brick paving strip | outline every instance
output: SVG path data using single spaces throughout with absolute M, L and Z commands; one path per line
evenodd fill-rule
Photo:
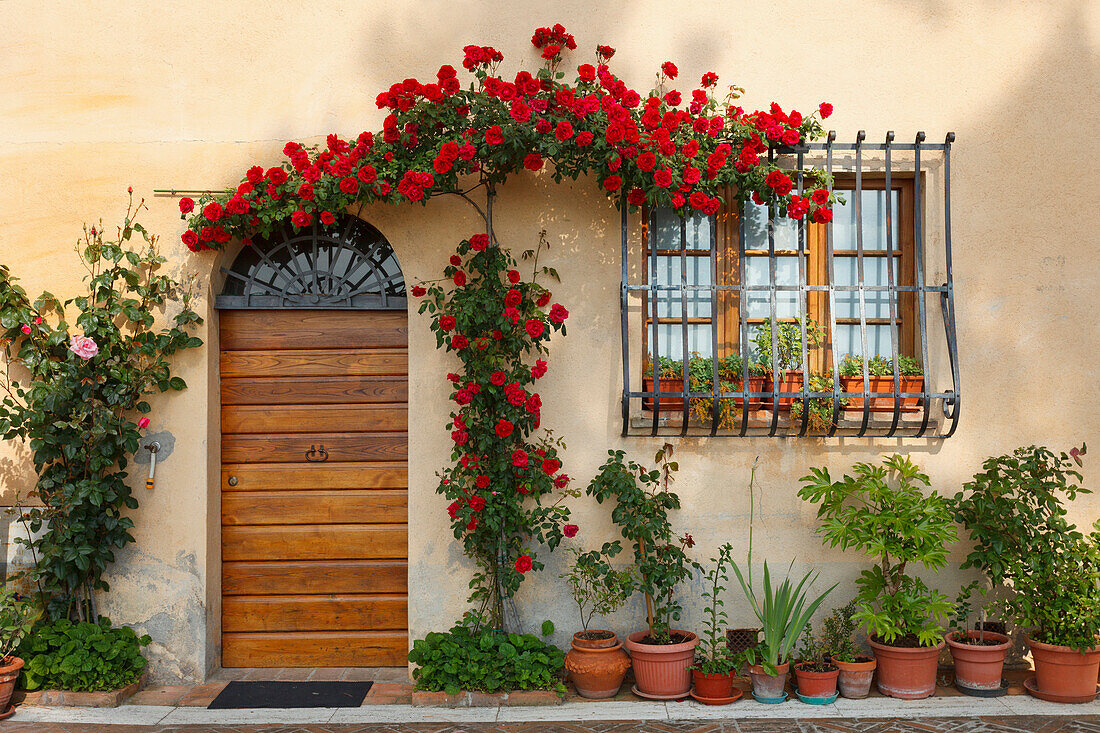
M 616 721 L 497 723 L 401 723 L 349 724 L 173 725 L 141 726 L 137 725 L 22 722 L 2 723 L 3 733 L 149 733 L 504 733 L 534 733 L 542 731 L 570 733 L 932 733 L 1095 733 L 1100 730 L 1100 715 L 1064 716 L 1023 716 L 933 717 L 910 720 L 886 718 L 824 719 L 805 718 L 710 721 Z

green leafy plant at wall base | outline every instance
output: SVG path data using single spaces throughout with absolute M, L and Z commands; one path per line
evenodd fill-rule
M 409 661 L 419 666 L 413 673 L 418 690 L 441 691 L 453 695 L 465 690 L 487 692 L 545 689 L 565 693 L 560 674 L 564 666 L 564 652 L 531 634 L 500 633 L 484 627 L 475 629 L 459 624 L 446 633 L 431 632 L 423 639 L 416 640 L 409 654 Z M 544 636 L 553 633 L 553 625 L 546 621 L 543 626 Z
M 28 690 L 55 689 L 78 691 L 107 691 L 125 687 L 138 680 L 148 664 L 140 649 L 152 641 L 148 635 L 138 637 L 130 627 L 112 628 L 110 620 L 102 617 L 95 623 L 81 622 L 75 623 L 65 619 L 37 626 L 19 649 L 19 655 L 25 662 L 22 678 L 24 688 Z

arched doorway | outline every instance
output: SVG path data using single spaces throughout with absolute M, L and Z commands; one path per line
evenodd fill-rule
M 368 224 L 351 216 L 295 232 L 291 228 L 244 248 L 225 272 L 225 287 L 214 303 L 219 310 L 222 460 L 222 658 L 224 667 L 303 666 L 404 666 L 407 661 L 407 322 L 405 286 L 396 258 L 384 236 Z

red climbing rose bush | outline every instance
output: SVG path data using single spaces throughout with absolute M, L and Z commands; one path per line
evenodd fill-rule
M 500 629 L 505 599 L 517 592 L 527 572 L 544 568 L 536 549 L 542 544 L 552 551 L 564 537 L 576 534 L 563 500 L 579 493 L 571 489 L 561 461 L 562 442 L 545 429 L 540 430 L 542 401 L 537 391 L 537 382 L 547 371 L 547 343 L 553 333 L 565 334 L 568 309 L 552 301 L 552 293 L 532 278 L 524 279 L 510 254 L 481 233 L 462 241 L 439 280 L 411 288 L 413 296 L 424 298 L 418 311 L 429 314 L 438 347 L 456 355 L 462 367 L 449 375 L 453 407 L 447 427 L 452 442 L 451 465 L 441 470 L 437 491 L 451 501 L 447 510 L 454 535 L 477 565 L 471 597 L 478 619 Z
M 695 88 L 683 93 L 672 86 L 680 72 L 672 62 L 663 62 L 648 93 L 632 90 L 611 70 L 612 47 L 598 46 L 591 63 L 581 63 L 568 76 L 562 69 L 565 55 L 577 47 L 574 38 L 560 25 L 537 29 L 531 41 L 542 67 L 505 76 L 498 71 L 504 55 L 489 46 L 466 45 L 460 65 L 468 78 L 461 82 L 455 66 L 444 65 L 429 79 L 406 78 L 377 95 L 377 106 L 387 112 L 380 131 L 364 131 L 352 139 L 330 134 L 323 147 L 286 143 L 283 164 L 251 167 L 235 190 L 182 199 L 179 206 L 189 225 L 182 239 L 191 250 L 219 249 L 233 237 L 269 236 L 287 220 L 299 228 L 332 221 L 337 213 L 367 202 L 423 203 L 438 194 L 468 191 L 472 176 L 489 191 L 510 176 L 547 169 L 556 182 L 590 173 L 618 207 L 667 206 L 681 213 L 715 214 L 728 190 L 739 199 L 770 205 L 787 217 L 829 221 L 835 198 L 825 172 L 811 168 L 800 172 L 781 165 L 770 152 L 816 139 L 823 131 L 820 121 L 833 111 L 827 103 L 808 115 L 773 104 L 766 110 L 746 111 L 735 103 L 743 90 L 733 86 L 720 97 L 717 74 L 706 72 Z

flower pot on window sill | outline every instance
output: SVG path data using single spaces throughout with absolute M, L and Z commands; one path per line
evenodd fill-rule
M 652 377 L 643 377 L 643 392 L 649 392 L 658 391 L 679 393 L 683 391 L 684 383 L 682 378 L 658 378 L 658 388 L 654 390 Z M 683 408 L 683 397 L 665 395 L 660 397 L 659 404 L 661 412 L 675 411 L 682 412 Z M 642 406 L 644 410 L 653 410 L 653 397 L 643 398 Z
M 872 393 L 894 393 L 894 375 L 868 375 L 868 391 Z M 900 379 L 900 388 L 903 393 L 919 392 L 923 389 L 924 379 L 923 375 L 902 375 Z M 841 376 L 841 388 L 844 393 L 862 393 L 864 389 L 863 376 Z M 870 412 L 892 412 L 894 408 L 894 397 L 871 397 L 870 402 Z M 918 397 L 901 397 L 901 412 L 915 412 L 921 403 Z M 863 397 L 850 397 L 845 408 L 850 411 L 863 411 Z
M 761 392 L 765 391 L 765 376 L 748 376 L 746 387 L 742 388 L 741 382 L 735 384 L 736 389 L 746 392 Z M 763 397 L 748 397 L 748 410 L 751 411 L 759 410 L 762 405 Z M 741 398 L 736 398 L 735 403 L 736 407 L 743 408 L 745 400 Z
M 768 392 L 774 391 L 783 392 L 801 392 L 803 384 L 803 370 L 790 370 L 782 373 L 777 384 L 772 375 L 768 375 L 764 380 L 763 391 Z M 777 400 L 777 410 L 782 411 L 789 411 L 792 404 L 796 398 L 779 396 Z M 773 399 L 769 396 L 765 396 L 762 401 L 763 407 L 771 409 L 773 405 Z

